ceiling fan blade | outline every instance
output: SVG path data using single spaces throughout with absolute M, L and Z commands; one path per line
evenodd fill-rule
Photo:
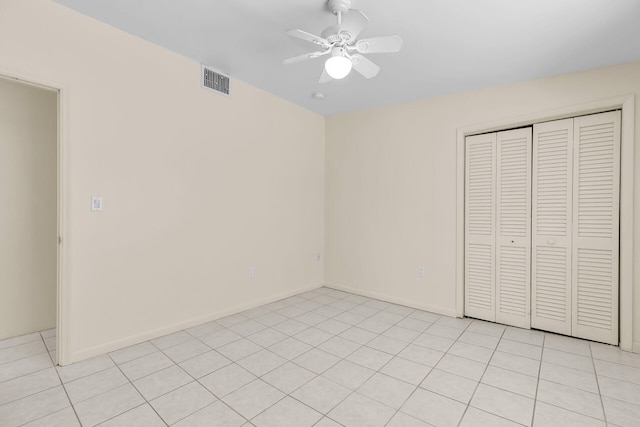
M 327 40 L 319 36 L 317 36 L 299 29 L 294 29 L 292 30 L 286 30 L 286 34 L 292 37 L 297 38 L 308 41 L 320 46 L 328 46 L 331 44 Z
M 342 36 L 343 33 L 348 33 L 351 37 L 345 37 L 347 42 L 355 40 L 369 20 L 365 14 L 361 11 L 352 9 L 342 16 L 342 23 L 339 32 Z
M 354 69 L 366 78 L 369 79 L 376 76 L 380 70 L 380 67 L 365 57 L 359 54 L 353 54 L 351 58 Z
M 329 75 L 324 67 L 323 66 L 323 71 L 320 77 L 319 82 L 320 83 L 326 83 L 332 80 L 332 79 Z
M 301 62 L 309 59 L 313 59 L 327 54 L 330 53 L 330 49 L 325 51 L 319 51 L 308 53 L 283 60 L 283 64 L 287 65 L 290 64 Z
M 388 53 L 397 52 L 401 49 L 403 42 L 402 38 L 397 35 L 390 36 L 378 37 L 359 40 L 355 45 L 356 50 L 360 53 Z

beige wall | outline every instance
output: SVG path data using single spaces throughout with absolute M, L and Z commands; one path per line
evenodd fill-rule
M 316 254 L 324 252 L 324 118 L 234 79 L 230 98 L 199 88 L 201 65 L 46 0 L 0 0 L 0 72 L 62 88 L 62 142 L 67 162 L 63 166 L 65 224 L 63 250 L 65 255 L 63 292 L 62 363 L 72 362 L 321 285 L 323 278 L 323 261 L 316 261 Z M 103 196 L 104 212 L 90 212 L 91 196 Z M 255 267 L 255 277 L 248 278 L 248 267 Z
M 326 121 L 326 239 L 326 260 L 325 281 L 334 286 L 388 299 L 450 315 L 456 315 L 456 131 L 460 128 L 584 104 L 608 98 L 640 93 L 640 62 L 624 65 L 421 101 L 356 113 L 330 117 Z M 636 268 L 634 274 L 634 319 L 633 338 L 635 351 L 640 351 L 640 269 Z M 640 174 L 635 174 L 634 223 L 640 225 Z M 640 266 L 640 227 L 636 226 L 634 241 L 634 266 Z M 635 126 L 635 142 L 640 141 L 640 109 L 636 109 Z M 425 266 L 425 278 L 417 277 L 418 266 Z M 635 165 L 640 165 L 640 149 L 635 149 Z
M 56 327 L 57 234 L 57 93 L 0 78 L 0 205 L 0 327 L 0 339 L 48 329 Z

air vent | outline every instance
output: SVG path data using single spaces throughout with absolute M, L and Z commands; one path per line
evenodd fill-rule
M 218 72 L 203 64 L 202 65 L 202 70 L 201 81 L 202 87 L 222 94 L 229 95 L 230 93 L 230 79 L 229 77 Z

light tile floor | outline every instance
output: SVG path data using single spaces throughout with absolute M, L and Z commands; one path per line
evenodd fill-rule
M 640 426 L 640 355 L 624 352 L 615 347 L 542 332 L 519 329 L 470 319 L 455 319 L 326 288 L 322 288 L 65 367 L 55 367 L 55 331 L 47 331 L 0 341 L 0 426 L 167 426 L 322 426 L 404 426 Z

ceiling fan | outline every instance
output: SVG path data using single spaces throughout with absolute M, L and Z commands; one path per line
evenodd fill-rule
M 368 53 L 384 53 L 399 52 L 403 42 L 400 36 L 396 35 L 357 40 L 357 37 L 369 20 L 364 13 L 358 10 L 350 9 L 352 0 L 328 0 L 329 9 L 337 16 L 337 24 L 327 28 L 318 36 L 299 29 L 287 30 L 287 35 L 317 44 L 320 50 L 286 59 L 282 63 L 290 64 L 329 55 L 319 80 L 320 83 L 325 83 L 334 79 L 341 79 L 347 76 L 353 68 L 367 79 L 375 77 L 381 68 L 362 55 Z

